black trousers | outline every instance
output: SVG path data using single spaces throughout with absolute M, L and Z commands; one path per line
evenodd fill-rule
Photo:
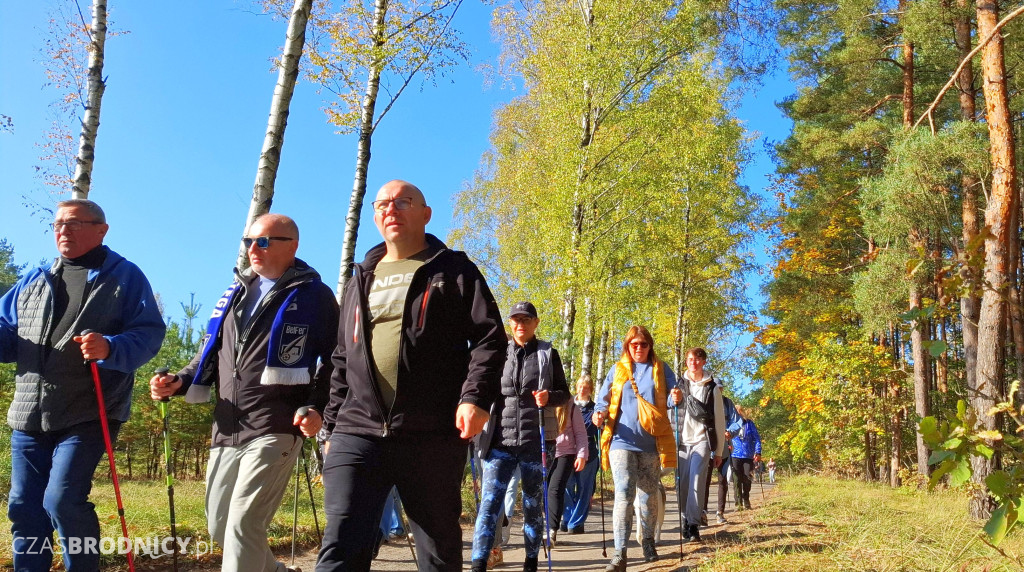
M 747 458 L 740 458 L 732 457 L 732 467 L 737 480 L 740 498 L 736 500 L 736 505 L 739 506 L 742 499 L 742 505 L 746 508 L 750 508 L 750 493 L 752 486 L 753 459 Z
M 315 572 L 370 571 L 374 537 L 378 530 L 384 504 L 392 486 L 396 486 L 416 542 L 417 568 L 421 571 L 453 572 L 462 570 L 462 532 L 458 521 L 462 509 L 460 485 L 467 457 L 467 443 L 456 436 L 409 435 L 378 438 L 335 433 L 330 440 L 330 447 L 324 463 L 323 480 L 325 491 L 324 505 L 327 521 Z
M 577 455 L 573 454 L 555 458 L 548 475 L 548 499 L 549 521 L 552 529 L 558 529 L 560 524 L 565 505 L 564 501 L 567 484 L 574 471 L 574 463 Z

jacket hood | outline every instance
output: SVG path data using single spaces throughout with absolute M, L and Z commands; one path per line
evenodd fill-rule
M 277 281 L 282 285 L 289 284 L 295 281 L 320 280 L 319 273 L 302 260 L 296 257 L 294 262 Z M 237 280 L 248 286 L 257 278 L 257 275 L 250 266 L 241 271 L 236 267 L 234 270 L 234 274 Z

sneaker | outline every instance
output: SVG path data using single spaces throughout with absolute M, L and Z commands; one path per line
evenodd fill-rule
M 625 549 L 621 551 L 615 551 L 614 555 L 609 564 L 605 567 L 605 572 L 625 572 L 627 568 L 626 555 Z
M 747 510 L 752 510 L 751 504 L 750 504 L 749 500 L 745 500 L 743 504 L 746 511 Z
M 524 561 L 523 572 L 538 572 L 538 557 L 527 557 Z
M 569 534 L 577 535 L 578 534 L 583 534 L 585 533 L 585 529 L 583 525 L 574 528 L 570 528 L 568 531 Z
M 691 525 L 687 524 L 683 526 L 683 538 L 684 542 L 688 542 L 692 540 L 691 529 Z
M 473 560 L 471 564 L 471 572 L 486 572 L 487 568 L 487 560 L 481 559 L 479 560 Z
M 653 538 L 645 538 L 642 542 L 642 549 L 645 562 L 653 562 L 658 560 L 658 556 Z
M 561 524 L 559 528 L 559 531 L 564 533 L 569 531 L 567 525 L 563 524 Z
M 558 530 L 556 529 L 549 530 L 549 535 L 548 539 L 549 541 L 549 545 L 552 549 L 556 543 Z
M 487 560 L 486 564 L 486 568 L 489 569 L 496 567 L 499 564 L 503 563 L 503 553 L 502 548 L 499 546 L 493 548 L 490 553 Z
M 726 524 L 727 522 L 722 512 L 716 512 L 717 522 L 717 524 Z
M 690 539 L 694 542 L 700 542 L 701 540 L 699 529 L 698 525 L 690 525 Z

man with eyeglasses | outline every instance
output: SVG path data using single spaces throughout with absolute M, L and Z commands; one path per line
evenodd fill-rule
M 322 282 L 317 272 L 295 256 L 299 242 L 298 227 L 291 218 L 278 214 L 265 214 L 255 220 L 242 240 L 247 249 L 250 267 L 236 270 L 236 279 L 216 304 L 199 351 L 191 363 L 175 375 L 157 374 L 150 381 L 152 399 L 161 399 L 171 395 L 183 395 L 191 404 L 208 402 L 215 383 L 218 389 L 212 431 L 212 445 L 207 470 L 206 509 L 209 533 L 223 548 L 222 572 L 281 572 L 290 569 L 276 560 L 269 547 L 267 528 L 281 501 L 304 438 L 312 436 L 320 429 L 332 369 L 330 357 L 335 344 L 338 309 L 332 290 Z M 299 407 L 309 407 L 307 415 L 296 414 Z
M 88 502 L 94 472 L 106 449 L 91 369 L 86 360 L 97 363 L 112 440 L 129 416 L 135 370 L 156 355 L 164 338 L 165 326 L 148 280 L 139 268 L 102 244 L 109 229 L 103 210 L 91 200 L 60 201 L 52 227 L 59 256 L 53 264 L 31 270 L 0 298 L 0 362 L 18 362 L 14 394 L 7 419 L 11 429 L 11 488 L 7 511 L 12 524 L 14 568 L 19 571 L 38 572 L 51 570 L 54 529 L 62 544 L 66 570 L 99 570 L 99 523 L 93 505 Z
M 325 416 L 330 435 L 323 473 L 327 522 L 316 571 L 369 571 L 374 537 L 386 496 L 395 485 L 407 514 L 416 543 L 417 563 L 419 571 L 458 571 L 462 569 L 461 499 L 460 486 L 467 457 L 467 440 L 479 433 L 488 419 L 488 410 L 498 393 L 506 339 L 497 305 L 479 270 L 464 253 L 452 250 L 424 229 L 432 214 L 421 191 L 409 182 L 394 180 L 382 186 L 373 203 L 374 221 L 385 242 L 369 250 L 364 261 L 354 265 L 354 273 L 343 294 L 330 402 Z

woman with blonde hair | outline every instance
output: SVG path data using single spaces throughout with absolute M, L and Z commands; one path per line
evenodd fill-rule
M 632 326 L 623 341 L 623 355 L 607 375 L 595 404 L 594 423 L 604 428 L 600 441 L 602 466 L 612 472 L 615 490 L 613 516 L 614 555 L 605 572 L 623 572 L 627 565 L 626 547 L 632 523 L 634 497 L 639 494 L 641 502 L 641 531 L 644 560 L 649 563 L 658 559 L 654 541 L 654 522 L 657 512 L 655 492 L 658 486 L 662 468 L 676 467 L 676 446 L 672 428 L 669 422 L 668 409 L 680 401 L 683 395 L 676 387 L 676 377 L 667 365 L 656 357 L 653 338 L 645 326 Z
M 554 415 L 558 432 L 555 444 L 554 458 L 548 470 L 548 498 L 549 522 L 552 527 L 548 534 L 552 541 L 557 538 L 558 527 L 563 515 L 566 486 L 571 476 L 585 467 L 589 455 L 586 428 L 580 409 L 572 399 L 554 409 Z
M 598 444 L 599 430 L 593 423 L 592 418 L 595 406 L 594 399 L 594 384 L 591 375 L 584 373 L 576 383 L 574 401 L 582 416 L 587 433 L 588 456 L 583 470 L 572 473 L 566 486 L 565 503 L 560 530 L 572 534 L 581 534 L 585 532 L 585 523 L 589 514 L 592 497 L 594 495 L 599 464 Z

